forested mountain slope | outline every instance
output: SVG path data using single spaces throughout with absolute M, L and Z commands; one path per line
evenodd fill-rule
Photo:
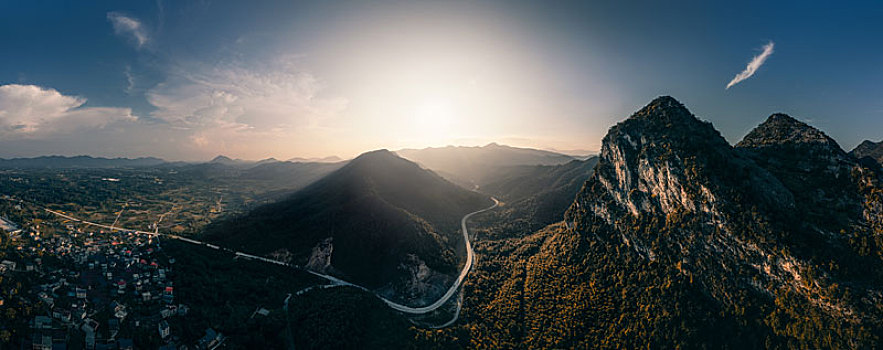
M 206 231 L 207 238 L 221 245 L 256 254 L 269 255 L 301 265 L 318 272 L 333 274 L 371 288 L 383 288 L 388 295 L 418 304 L 431 299 L 445 288 L 451 276 L 456 274 L 461 261 L 456 253 L 464 248 L 459 229 L 460 219 L 467 213 L 489 206 L 492 202 L 488 197 L 459 187 L 424 169 L 384 149 L 364 154 L 287 199 L 257 208 L 243 216 L 232 218 L 210 226 Z
M 861 165 L 821 132 L 784 115 L 774 115 L 735 147 L 729 145 L 709 123 L 700 121 L 675 99 L 662 96 L 611 129 L 603 141 L 600 163 L 560 223 L 525 238 L 484 242 L 475 247 L 480 261 L 466 290 L 466 325 L 430 335 L 442 343 L 468 347 L 566 348 L 599 347 L 874 348 L 880 346 L 883 275 L 883 238 L 883 192 L 878 174 Z
M 521 236 L 535 232 L 545 226 L 560 220 L 585 182 L 591 175 L 595 166 L 598 162 L 598 157 L 590 157 L 585 160 L 576 160 L 560 165 L 543 165 L 502 167 L 492 172 L 479 186 L 479 191 L 493 195 L 502 201 L 501 207 L 476 219 L 476 223 L 482 226 L 488 226 L 493 237 L 506 237 Z

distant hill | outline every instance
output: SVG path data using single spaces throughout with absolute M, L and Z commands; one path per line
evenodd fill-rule
M 464 248 L 459 231 L 459 221 L 465 214 L 490 205 L 491 201 L 487 196 L 465 190 L 422 168 L 385 150 L 366 153 L 285 200 L 260 207 L 242 216 L 215 223 L 206 230 L 207 240 L 245 251 L 285 259 L 314 270 L 337 275 L 372 288 L 377 288 L 391 297 L 418 304 L 442 293 L 444 287 L 456 273 L 461 262 L 456 253 Z
M 564 150 L 558 149 L 550 148 L 546 150 L 553 152 L 573 157 L 577 159 L 583 160 L 588 159 L 592 157 L 596 157 L 598 153 L 597 151 L 593 151 L 582 149 L 572 149 Z
M 44 156 L 28 158 L 0 159 L 0 169 L 57 169 L 80 168 L 103 168 L 146 167 L 160 165 L 166 163 L 162 159 L 150 157 L 134 158 L 110 158 L 94 157 L 82 155 L 70 157 L 64 156 Z
M 478 184 L 486 175 L 500 167 L 505 167 L 525 165 L 558 165 L 567 163 L 577 158 L 562 154 L 548 151 L 526 148 L 518 148 L 493 143 L 480 147 L 474 147 L 450 146 L 441 148 L 403 149 L 395 152 L 400 156 L 437 172 L 448 179 L 468 186 Z
M 271 157 L 272 158 L 268 158 L 260 160 L 256 162 L 255 161 L 255 165 L 260 165 L 274 163 L 280 162 L 280 161 L 276 159 Z
M 273 163 L 338 163 L 344 160 L 335 156 L 320 158 L 293 158 L 285 161 L 281 161 L 275 158 L 268 158 L 256 161 L 253 160 L 235 159 L 224 155 L 220 155 L 203 164 L 221 164 L 226 166 L 244 168 L 253 167 Z
M 258 162 L 248 160 L 238 159 L 233 159 L 229 157 L 223 155 L 219 155 L 207 163 L 212 164 L 219 164 L 229 166 L 242 167 L 253 166 Z
M 335 156 L 327 156 L 329 157 L 313 158 L 306 158 L 298 157 L 292 158 L 287 161 L 291 162 L 322 162 L 331 163 L 343 161 L 343 159 L 339 157 Z

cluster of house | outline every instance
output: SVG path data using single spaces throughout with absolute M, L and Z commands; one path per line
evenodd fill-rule
M 42 238 L 35 231 L 19 237 L 19 247 L 40 252 L 43 258 L 34 258 L 29 261 L 0 260 L 0 274 L 29 274 L 39 282 L 32 284 L 19 296 L 25 305 L 39 311 L 30 323 L 31 335 L 22 343 L 30 343 L 33 349 L 63 349 L 68 344 L 82 344 L 88 349 L 133 349 L 135 337 L 161 338 L 165 348 L 175 349 L 188 348 L 178 344 L 179 340 L 171 331 L 168 320 L 189 314 L 189 306 L 175 302 L 174 284 L 170 277 L 175 260 L 158 253 L 163 249 L 158 242 L 130 232 L 81 232 L 68 224 L 69 235 L 54 235 Z M 198 349 L 213 349 L 223 344 L 224 336 L 210 329 L 194 346 Z M 0 308 L 4 301 L 0 297 Z

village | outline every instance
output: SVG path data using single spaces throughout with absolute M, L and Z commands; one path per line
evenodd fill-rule
M 41 221 L 22 226 L 5 217 L 0 217 L 0 313 L 0 343 L 18 343 L 33 349 L 121 349 L 146 348 L 175 349 L 216 349 L 224 344 L 225 336 L 211 328 L 205 329 L 205 335 L 199 339 L 183 339 L 173 332 L 174 325 L 186 322 L 190 306 L 176 302 L 173 278 L 175 259 L 165 254 L 160 240 L 130 231 L 96 229 L 65 220 Z

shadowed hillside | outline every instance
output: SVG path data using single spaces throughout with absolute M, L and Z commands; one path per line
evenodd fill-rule
M 213 225 L 205 232 L 209 239 L 225 246 L 288 260 L 316 271 L 334 274 L 373 288 L 385 287 L 394 289 L 393 295 L 404 295 L 418 299 L 434 293 L 456 272 L 460 262 L 457 252 L 463 249 L 459 228 L 459 221 L 465 214 L 490 205 L 491 201 L 485 196 L 461 188 L 424 169 L 385 150 L 364 153 L 340 169 L 280 202 L 260 207 L 243 216 L 234 218 Z
M 493 195 L 504 202 L 502 207 L 477 219 L 488 227 L 494 237 L 508 237 L 532 233 L 550 224 L 560 221 L 564 213 L 571 204 L 584 183 L 590 177 L 598 161 L 598 157 L 591 157 L 585 160 L 574 160 L 565 164 L 550 166 L 539 165 L 533 166 L 516 166 L 499 168 L 486 177 L 486 182 L 479 185 L 479 191 Z

